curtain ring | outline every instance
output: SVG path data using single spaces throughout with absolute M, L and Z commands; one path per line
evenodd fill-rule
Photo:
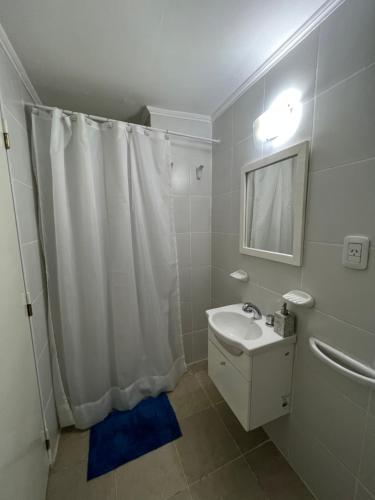
M 168 133 L 168 129 L 167 128 L 165 135 L 165 139 L 168 140 L 170 139 L 170 137 Z

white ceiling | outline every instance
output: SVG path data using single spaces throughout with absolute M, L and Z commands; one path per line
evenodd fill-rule
M 125 119 L 139 111 L 142 106 L 147 104 L 177 110 L 206 114 L 212 114 L 233 91 L 242 83 L 323 4 L 326 0 L 0 0 L 0 20 L 44 104 L 53 105 L 114 118 Z

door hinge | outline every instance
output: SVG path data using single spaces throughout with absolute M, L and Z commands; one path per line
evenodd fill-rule
M 33 308 L 31 303 L 27 303 L 26 305 L 27 309 L 27 313 L 29 317 L 33 316 Z
M 45 441 L 45 447 L 47 451 L 50 449 L 50 439 L 46 438 Z
M 10 142 L 9 133 L 7 132 L 3 132 L 4 144 L 6 150 L 9 150 L 10 148 Z

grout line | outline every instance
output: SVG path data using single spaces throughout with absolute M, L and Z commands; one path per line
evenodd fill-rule
M 347 167 L 353 166 L 354 167 L 359 165 L 360 164 L 375 160 L 375 156 L 370 156 L 365 158 L 359 159 L 352 161 L 340 163 L 341 164 L 329 166 L 322 169 L 320 169 L 310 170 L 310 175 L 313 175 L 321 173 L 327 173 L 334 170 L 342 168 Z
M 179 464 L 181 468 L 184 478 L 186 486 L 190 499 L 193 500 L 193 498 L 190 489 L 189 483 L 186 475 L 181 457 L 179 453 L 178 448 L 175 441 L 173 441 L 173 445 L 176 451 L 177 456 Z
M 26 127 L 22 124 L 11 110 L 9 106 L 8 106 L 6 102 L 4 102 L 4 107 L 5 109 L 11 116 L 17 124 L 23 131 L 23 132 L 27 134 L 28 132 L 27 127 Z M 24 107 L 24 102 L 22 102 L 21 107 Z
M 23 186 L 28 188 L 31 192 L 34 192 L 34 190 L 33 186 L 31 186 L 22 181 L 21 181 L 14 177 L 12 177 L 12 179 L 13 183 L 17 183 L 23 185 Z
M 368 65 L 361 68 L 355 72 L 341 80 L 341 81 L 337 82 L 323 90 L 319 93 L 316 94 L 316 97 L 319 97 L 346 83 L 352 79 L 354 79 L 354 78 L 375 66 L 375 62 L 373 62 Z
M 355 474 L 354 474 L 358 481 L 360 477 L 360 472 L 362 468 L 363 463 L 363 459 L 365 447 L 366 437 L 368 431 L 369 425 L 370 410 L 372 397 L 372 392 L 373 391 L 369 390 L 367 405 L 365 420 L 365 421 L 361 442 L 359 457 L 358 464 Z M 358 486 L 357 481 L 356 480 L 355 491 L 355 497 L 357 492 Z
M 226 404 L 224 400 L 214 403 L 210 398 L 208 394 L 203 385 L 200 381 L 198 377 L 196 377 L 200 386 L 206 395 L 208 399 L 212 404 L 212 407 L 222 423 L 228 435 L 235 444 L 239 452 L 239 456 L 223 464 L 216 469 L 207 474 L 191 484 L 192 485 L 196 484 L 204 479 L 217 472 L 228 465 L 238 460 L 243 459 L 247 465 L 254 477 L 254 478 L 262 491 L 265 492 L 257 476 L 246 459 L 246 455 L 252 452 L 266 444 L 267 443 L 272 441 L 266 433 L 267 439 L 255 446 L 250 449 L 242 451 L 239 445 L 233 436 L 217 408 L 221 404 Z

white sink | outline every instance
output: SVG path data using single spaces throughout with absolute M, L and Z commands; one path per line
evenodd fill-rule
M 213 309 L 206 311 L 209 325 L 216 339 L 233 355 L 240 355 L 244 352 L 249 353 L 256 350 L 264 348 L 278 342 L 295 342 L 295 336 L 284 338 L 275 333 L 272 327 L 265 325 L 265 316 L 258 320 L 254 320 L 253 313 L 247 313 L 242 310 L 243 303 Z

